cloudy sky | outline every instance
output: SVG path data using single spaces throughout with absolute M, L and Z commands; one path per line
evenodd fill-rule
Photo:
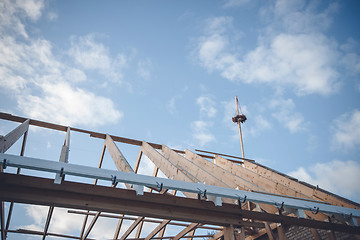
M 245 157 L 358 202 L 360 198 L 360 41 L 359 18 L 360 4 L 357 0 L 339 1 L 284 1 L 233 0 L 205 1 L 84 1 L 2 0 L 0 7 L 0 111 L 18 115 L 162 144 L 179 149 L 201 149 L 241 156 L 238 131 L 230 118 L 236 113 L 234 97 L 238 96 L 242 112 L 249 118 L 243 126 Z M 35 144 L 29 144 L 26 155 L 57 160 L 63 140 L 63 135 L 34 130 L 29 135 Z M 74 136 L 80 138 L 70 156 L 70 162 L 75 162 L 83 156 L 89 156 L 83 164 L 96 166 L 101 149 L 101 141 L 95 155 L 88 154 L 88 146 L 81 137 Z M 16 125 L 1 121 L 0 134 L 4 135 Z M 42 211 L 37 209 L 27 208 L 28 217 Z M 137 154 L 128 153 L 128 160 L 132 165 Z M 38 216 L 32 223 L 40 225 L 44 219 Z M 39 154 L 39 149 L 44 149 L 45 154 Z

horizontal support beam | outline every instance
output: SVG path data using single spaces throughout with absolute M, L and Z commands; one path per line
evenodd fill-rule
M 66 132 L 68 127 L 63 125 L 51 123 L 48 122 L 31 119 L 30 120 L 29 124 L 35 126 L 41 127 L 54 130 Z M 114 141 L 132 145 L 140 146 L 142 145 L 142 141 L 134 139 L 127 138 L 116 136 L 110 135 L 111 137 Z M 89 134 L 90 136 L 95 138 L 106 139 L 106 134 L 73 127 L 70 127 L 71 131 L 80 132 L 85 134 Z M 16 122 L 22 123 L 28 119 L 26 118 L 2 112 L 0 112 L 0 119 Z M 162 145 L 161 144 L 153 143 L 149 143 L 150 145 L 156 149 L 161 149 Z M 200 154 L 201 157 L 213 159 L 215 157 L 211 156 L 205 155 Z M 183 151 L 173 149 L 177 152 L 182 154 L 186 153 Z
M 112 214 L 101 213 L 100 216 L 100 217 L 104 217 L 111 218 L 129 220 L 133 220 L 133 221 L 137 219 L 137 217 L 124 216 L 120 216 Z M 68 210 L 68 213 L 74 214 L 87 215 L 95 216 L 96 214 L 97 213 L 84 211 L 74 210 Z M 211 230 L 221 230 L 221 227 L 214 227 L 206 225 L 200 225 L 198 228 L 206 229 Z M 168 225 L 180 226 L 187 227 L 188 225 L 189 224 L 177 222 L 169 222 Z M 146 218 L 142 221 L 146 222 L 155 223 L 161 223 L 164 221 L 153 219 Z
M 205 194 L 211 196 L 234 199 L 245 199 L 252 202 L 273 205 L 290 208 L 307 210 L 316 209 L 316 211 L 331 214 L 342 214 L 345 216 L 360 217 L 360 210 L 330 205 L 310 200 L 277 195 L 263 193 L 259 193 L 240 190 L 197 183 L 180 181 L 131 173 L 117 171 L 113 170 L 101 169 L 79 165 L 52 161 L 13 155 L 0 153 L 0 164 L 6 164 L 7 166 L 30 169 L 49 172 L 60 173 L 76 176 L 106 180 L 113 182 L 118 182 L 156 188 L 162 184 L 163 188 L 167 189 L 176 190 L 184 192 Z
M 242 219 L 251 219 L 259 221 L 276 222 L 288 225 L 292 225 L 346 232 L 353 234 L 360 234 L 360 227 L 351 226 L 313 220 L 245 210 L 240 209 L 237 205 L 229 204 L 224 204 L 220 207 L 216 206 L 211 202 L 200 200 L 145 192 L 143 196 L 138 196 L 134 191 L 122 189 L 79 183 L 64 181 L 61 185 L 53 184 L 52 179 L 49 179 L 12 174 L 0 173 L 0 201 L 12 201 L 22 203 L 45 205 L 51 205 L 58 207 L 81 209 L 106 212 L 175 220 L 223 226 L 227 226 L 232 224 L 236 227 L 245 226 L 264 227 L 263 223 L 253 222 L 246 222 Z
M 44 235 L 44 232 L 40 231 L 24 229 L 19 229 L 15 230 L 9 230 L 6 232 L 13 233 L 21 234 L 36 235 Z M 47 233 L 48 236 L 59 237 L 59 238 L 74 239 L 81 239 L 80 237 L 76 236 L 62 234 L 52 233 Z M 95 239 L 87 238 L 87 240 L 93 240 Z
M 23 229 L 20 229 L 16 230 L 8 230 L 8 232 L 13 233 L 23 234 L 34 235 L 43 235 L 44 233 L 40 231 Z M 73 236 L 69 235 L 52 233 L 48 233 L 47 235 L 61 238 L 74 239 L 81 239 L 81 238 L 77 236 Z M 190 238 L 208 238 L 214 236 L 212 235 L 195 235 Z M 151 239 L 171 239 L 175 236 L 167 236 L 165 237 L 154 237 Z M 144 240 L 144 238 L 127 238 L 127 240 Z M 93 240 L 95 239 L 87 238 L 87 240 Z M 186 235 L 184 238 L 188 238 Z

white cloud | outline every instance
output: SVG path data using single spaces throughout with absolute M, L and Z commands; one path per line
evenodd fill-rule
M 314 185 L 319 185 L 319 187 L 346 197 L 359 198 L 360 186 L 358 183 L 360 182 L 360 164 L 357 162 L 349 160 L 350 161 L 342 161 L 335 160 L 325 163 L 317 163 L 312 166 L 307 168 L 301 167 L 294 171 L 289 173 L 289 175 Z
M 346 113 L 340 116 L 333 121 L 332 129 L 333 133 L 333 149 L 340 149 L 345 150 L 352 149 L 360 145 L 360 110 L 356 109 L 350 113 Z
M 322 11 L 317 12 L 317 3 L 313 2 L 306 3 L 308 2 L 301 0 L 288 1 L 284 0 L 277 0 L 274 7 L 272 14 L 274 15 L 275 20 L 286 32 L 293 33 L 306 33 L 318 31 L 323 31 L 327 29 L 331 26 L 332 21 L 332 17 L 337 11 L 339 7 L 337 3 L 330 3 L 327 8 Z
M 193 131 L 193 138 L 198 142 L 201 147 L 205 146 L 207 144 L 216 140 L 214 136 L 210 131 L 209 128 L 212 127 L 213 124 L 210 122 L 203 121 L 199 120 L 200 121 L 195 121 L 191 123 L 191 127 Z
M 86 74 L 82 71 L 78 69 L 72 68 L 70 68 L 65 72 L 64 77 L 65 77 L 67 81 L 71 82 L 75 82 L 75 83 L 79 82 L 83 82 L 86 81 L 87 77 Z
M 41 15 L 42 15 L 42 11 L 44 7 L 44 1 L 42 0 L 17 0 L 16 3 L 18 7 L 19 8 L 23 10 L 30 19 L 34 21 L 38 20 Z
M 82 82 L 86 80 L 86 75 L 81 70 L 70 67 L 57 60 L 52 53 L 52 47 L 50 42 L 45 40 L 29 40 L 29 44 L 23 43 L 18 43 L 13 37 L 7 37 L 0 43 L 1 47 L 0 53 L 3 57 L 0 61 L 0 76 L 1 88 L 8 90 L 16 100 L 19 108 L 23 113 L 30 117 L 67 124 L 87 124 L 91 126 L 117 122 L 122 116 L 122 112 L 118 111 L 111 100 L 97 95 L 84 89 L 74 86 L 78 82 Z
M 226 0 L 224 6 L 225 8 L 232 7 L 241 6 L 251 1 L 249 0 Z
M 357 53 L 360 48 L 360 43 L 355 40 L 351 38 L 349 38 L 345 44 L 341 45 L 341 49 L 346 53 L 341 60 L 342 64 L 343 64 L 350 74 L 355 74 L 360 73 L 360 57 Z
M 213 101 L 211 97 L 207 96 L 201 96 L 197 98 L 196 102 L 200 107 L 200 113 L 201 115 L 205 115 L 206 117 L 211 118 L 215 117 L 217 112 L 216 108 L 213 106 L 215 106 L 215 102 Z
M 57 123 L 69 125 L 86 125 L 93 126 L 102 125 L 106 123 L 115 123 L 124 115 L 115 109 L 113 102 L 109 99 L 95 95 L 95 94 L 79 88 L 72 88 L 67 82 L 61 82 L 59 83 L 49 83 L 41 84 L 40 86 L 43 92 L 41 97 L 32 95 L 20 96 L 18 102 L 19 108 L 31 118 L 40 119 L 47 121 L 52 121 L 56 120 Z
M 149 80 L 151 79 L 151 75 L 153 71 L 154 68 L 151 60 L 150 59 L 146 59 L 146 60 L 139 61 L 138 64 L 137 74 L 143 79 L 145 80 Z
M 47 14 L 47 18 L 51 21 L 54 21 L 58 19 L 58 14 L 54 12 L 50 12 Z
M 299 167 L 298 169 L 289 173 L 288 174 L 288 175 L 296 178 L 300 180 L 305 182 L 314 184 L 315 181 L 312 178 L 308 172 L 304 167 Z
M 196 104 L 200 107 L 200 120 L 194 121 L 191 124 L 191 128 L 193 132 L 192 135 L 193 139 L 195 139 L 201 147 L 205 146 L 207 144 L 216 140 L 214 136 L 211 132 L 210 129 L 213 125 L 214 124 L 212 120 L 216 115 L 217 111 L 215 107 L 215 101 L 209 96 L 201 95 L 203 96 L 199 96 L 196 100 Z
M 254 136 L 257 136 L 263 131 L 271 129 L 272 127 L 271 123 L 265 118 L 261 115 L 258 115 L 253 118 L 254 124 L 251 128 L 250 127 L 249 133 Z
M 55 207 L 51 220 L 49 228 L 49 232 L 54 233 L 61 233 L 66 234 L 73 235 L 74 232 L 78 232 L 82 228 L 82 224 L 84 220 L 84 215 L 74 214 L 67 213 L 68 209 L 61 208 Z M 26 207 L 26 214 L 33 219 L 34 223 L 30 225 L 23 226 L 19 227 L 21 228 L 32 230 L 43 231 L 48 212 L 49 207 L 36 205 L 30 205 Z M 114 229 L 116 225 L 116 220 L 107 218 L 102 218 L 100 217 L 97 221 L 95 225 L 90 234 L 90 238 L 101 239 L 108 239 L 113 237 Z M 91 215 L 88 220 L 88 224 L 92 219 Z M 123 232 L 125 227 L 127 226 L 123 226 Z
M 273 113 L 271 115 L 287 128 L 289 129 L 291 133 L 293 133 L 301 131 L 306 129 L 304 118 L 301 113 L 297 112 L 295 112 L 295 105 L 292 99 L 287 99 L 277 98 L 279 99 L 274 99 L 269 102 L 269 106 Z
M 338 4 L 330 4 L 325 10 L 319 11 L 317 5 L 300 1 L 277 1 L 273 8 L 269 11 L 271 16 L 269 22 L 265 27 L 264 35 L 259 35 L 257 47 L 247 52 L 241 52 L 235 47 L 242 44 L 233 37 L 234 28 L 232 23 L 233 19 L 229 17 L 219 17 L 207 19 L 204 29 L 204 34 L 199 39 L 195 54 L 201 65 L 209 71 L 218 71 L 222 77 L 231 81 L 251 84 L 264 83 L 276 88 L 291 88 L 297 95 L 316 94 L 327 95 L 337 91 L 340 84 L 338 64 L 339 59 L 343 59 L 343 64 L 354 69 L 358 68 L 359 58 L 356 53 L 345 55 L 336 41 L 326 36 L 323 32 L 331 25 L 333 13 L 337 12 Z
M 127 64 L 127 57 L 123 54 L 119 54 L 113 59 L 110 55 L 109 49 L 101 43 L 96 40 L 96 36 L 93 34 L 87 34 L 89 35 L 79 37 L 73 36 L 71 40 L 71 47 L 69 51 L 69 54 L 79 66 L 87 70 L 97 70 L 103 75 L 112 81 L 115 82 L 121 83 L 121 79 L 123 78 L 122 70 Z
M 86 81 L 86 74 L 81 70 L 61 61 L 60 58 L 54 55 L 51 42 L 44 39 L 33 39 L 26 34 L 24 26 L 21 22 L 26 16 L 35 22 L 42 15 L 43 1 L 20 1 L 12 2 L 4 1 L 0 3 L 0 11 L 10 18 L 3 22 L 0 21 L 0 32 L 2 36 L 0 43 L 0 89 L 6 94 L 16 101 L 18 109 L 24 113 L 28 117 L 41 119 L 64 124 L 81 124 L 93 126 L 116 122 L 121 118 L 123 114 L 117 110 L 115 105 L 110 99 L 99 96 L 92 92 L 77 86 L 78 83 Z M 89 40 L 94 45 L 94 55 L 101 53 L 102 49 L 106 49 L 102 44 L 97 45 Z M 15 32 L 8 29 L 8 27 L 23 26 L 23 32 L 19 31 Z M 122 61 L 115 59 L 110 59 L 111 67 L 118 66 L 117 61 Z M 83 63 L 90 68 L 93 66 L 88 58 L 89 62 Z M 19 39 L 19 34 L 26 37 L 26 39 Z M 100 45 L 100 50 L 95 48 Z M 106 61 L 106 56 L 101 60 Z M 92 54 L 88 52 L 89 56 Z
M 182 96 L 180 95 L 176 95 L 172 97 L 166 105 L 166 109 L 168 110 L 170 114 L 175 115 L 178 111 L 177 112 L 176 102 L 178 99 L 182 99 Z
M 0 2 L 0 32 L 8 31 L 17 35 L 24 36 L 22 37 L 28 38 L 28 35 L 22 22 L 22 20 L 27 19 L 27 18 L 33 21 L 37 20 L 41 17 L 44 6 L 44 0 L 20 0 L 18 1 L 4 0 Z

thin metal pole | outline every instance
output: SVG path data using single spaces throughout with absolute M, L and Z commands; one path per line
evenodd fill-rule
M 238 124 L 240 139 L 241 148 L 242 158 L 245 158 L 244 153 L 243 141 L 242 136 L 241 125 L 240 120 L 238 120 Z M 238 99 L 236 95 L 235 97 L 236 111 L 237 115 L 239 115 L 238 103 Z

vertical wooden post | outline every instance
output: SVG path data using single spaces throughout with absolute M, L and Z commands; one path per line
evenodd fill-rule
M 101 168 L 106 149 L 106 144 L 104 141 L 104 143 L 101 154 L 98 166 L 98 168 Z M 85 230 L 89 214 L 88 216 L 88 214 L 86 215 L 85 216 L 82 227 L 80 235 L 80 240 L 83 237 Z M 97 185 L 98 179 L 95 179 L 94 181 L 94 185 Z M 87 213 L 91 212 L 88 210 L 87 210 Z
M 285 233 L 285 228 L 283 224 L 282 224 L 277 228 L 278 230 L 278 232 L 279 240 L 285 240 L 287 239 Z
M 224 227 L 224 240 L 235 240 L 234 229 L 233 225 L 228 226 Z

